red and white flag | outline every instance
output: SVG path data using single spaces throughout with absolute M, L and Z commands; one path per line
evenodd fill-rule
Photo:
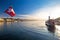
M 6 13 L 12 17 L 16 15 L 12 7 L 10 6 L 9 8 L 5 10 L 5 14 Z

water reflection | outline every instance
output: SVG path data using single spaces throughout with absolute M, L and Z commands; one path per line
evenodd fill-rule
M 0 34 L 4 34 L 9 33 L 12 28 L 11 25 L 12 27 L 12 22 L 0 22 Z M 10 30 L 10 28 L 11 28 L 11 29 Z
M 50 38 L 52 38 L 51 34 L 50 35 L 48 31 L 46 26 L 44 26 L 44 24 L 43 24 L 44 22 L 43 23 L 39 21 L 34 21 L 34 22 L 33 21 L 23 21 L 23 22 L 2 22 L 2 23 L 0 22 L 0 24 L 2 24 L 2 25 L 0 25 L 0 39 L 5 39 L 5 38 L 7 39 L 8 37 L 9 39 L 18 40 L 20 39 L 20 40 L 35 40 L 36 39 L 36 40 L 44 40 L 45 39 L 51 40 Z M 3 31 L 1 32 L 1 31 Z M 4 38 L 4 37 L 6 37 Z M 43 39 L 43 38 L 45 38 Z M 41 24 L 40 23 L 41 23 Z M 41 35 L 42 34 L 42 35 Z M 48 37 L 48 38 L 47 38 Z
M 3 26 L 4 22 L 0 22 L 0 27 Z
M 47 26 L 48 31 L 52 33 L 55 33 L 55 28 L 56 30 L 55 26 Z
M 2 27 L 6 25 L 6 26 L 12 24 L 12 22 L 0 22 L 0 27 Z
M 14 22 L 4 22 L 8 25 L 9 25 L 13 23 Z
M 3 28 L 4 22 L 0 22 L 0 32 L 3 32 Z
M 56 25 L 56 34 L 59 40 L 60 40 L 60 26 L 58 25 Z

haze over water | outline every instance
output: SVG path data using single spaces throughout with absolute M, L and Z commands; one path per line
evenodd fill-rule
M 60 33 L 56 32 L 59 30 L 56 30 L 55 34 L 54 36 L 52 32 L 51 34 L 47 29 L 47 28 L 44 23 L 46 21 L 23 21 L 21 22 L 0 22 L 0 39 L 3 40 L 1 39 L 6 40 L 58 40 L 59 38 L 58 34 Z

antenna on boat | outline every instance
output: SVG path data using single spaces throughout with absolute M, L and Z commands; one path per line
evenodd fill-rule
M 50 23 L 50 16 L 48 16 L 48 19 Z

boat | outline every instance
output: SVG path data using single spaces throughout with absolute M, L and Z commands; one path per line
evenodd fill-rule
M 49 18 L 45 23 L 45 25 L 46 25 L 49 32 L 55 33 L 55 23 L 54 19 L 50 19 L 50 15 Z

